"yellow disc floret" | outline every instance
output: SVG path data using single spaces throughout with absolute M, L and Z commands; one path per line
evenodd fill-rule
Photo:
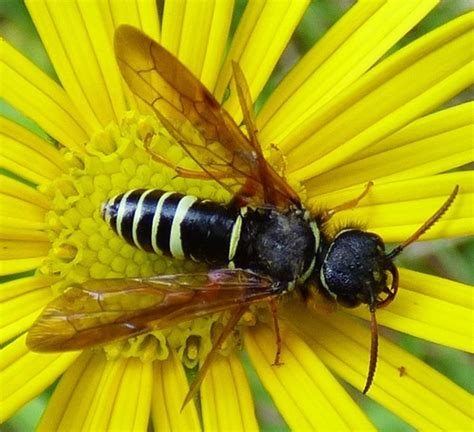
M 207 267 L 190 261 L 172 259 L 159 254 L 148 253 L 131 246 L 113 232 L 100 216 L 100 207 L 103 202 L 114 195 L 138 188 L 154 188 L 190 194 L 217 201 L 230 200 L 229 194 L 213 181 L 177 177 L 175 169 L 152 160 L 151 152 L 155 152 L 168 161 L 171 165 L 194 170 L 199 169 L 175 142 L 153 116 L 143 116 L 129 111 L 119 125 L 111 124 L 103 130 L 96 133 L 86 145 L 86 153 L 81 154 L 63 150 L 63 155 L 70 168 L 68 172 L 41 189 L 51 200 L 51 209 L 45 217 L 52 246 L 49 254 L 39 271 L 46 274 L 59 276 L 61 281 L 54 288 L 58 294 L 72 283 L 80 283 L 90 279 L 139 277 L 195 271 L 207 271 Z M 197 319 L 165 330 L 158 330 L 143 336 L 110 344 L 103 348 L 109 357 L 139 357 L 145 360 L 166 359 L 170 348 L 175 349 L 186 366 L 193 367 L 208 353 L 212 345 L 211 338 L 219 324 L 219 314 Z M 231 349 L 235 344 L 237 339 L 232 336 L 223 349 Z M 254 322 L 247 317 L 246 322 Z

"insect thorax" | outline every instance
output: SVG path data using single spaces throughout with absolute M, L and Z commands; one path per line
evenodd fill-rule
M 257 209 L 243 208 L 241 212 L 243 216 L 243 220 L 240 238 L 234 261 L 235 267 L 249 268 L 255 272 L 269 276 L 274 280 L 289 283 L 298 281 L 303 282 L 308 278 L 314 267 L 319 240 L 319 232 L 315 221 L 312 221 L 304 210 L 292 208 L 283 213 L 271 208 L 261 208 Z
M 102 214 L 107 223 L 123 238 L 129 243 L 146 251 L 170 255 L 175 258 L 183 258 L 208 263 L 214 266 L 225 266 L 248 269 L 270 277 L 276 281 L 288 283 L 306 280 L 314 267 L 319 240 L 319 233 L 316 223 L 309 218 L 307 212 L 301 209 L 292 208 L 283 213 L 271 208 L 253 209 L 249 207 L 237 208 L 190 196 L 158 190 L 145 190 L 141 189 L 127 192 L 112 198 L 103 205 Z

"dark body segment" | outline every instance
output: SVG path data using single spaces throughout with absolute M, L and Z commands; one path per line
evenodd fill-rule
M 147 251 L 153 251 L 152 238 L 153 219 L 156 212 L 158 203 L 160 199 L 164 194 L 161 190 L 149 190 L 147 191 L 143 191 L 142 197 L 141 211 L 137 210 L 135 217 L 137 218 L 137 224 L 134 229 L 136 236 L 136 241 L 135 245 L 142 248 Z
M 113 197 L 102 206 L 102 215 L 106 221 L 114 230 L 118 234 L 129 243 L 149 252 L 162 252 L 177 258 L 185 258 L 217 265 L 227 265 L 229 261 L 229 249 L 233 235 L 238 236 L 240 231 L 234 229 L 236 222 L 240 217 L 238 210 L 206 200 L 200 200 L 192 196 L 158 190 L 147 190 L 139 189 Z
M 211 201 L 206 201 L 197 200 L 189 209 L 180 226 L 183 243 L 183 248 L 185 256 L 201 262 L 206 262 L 212 264 L 227 264 L 230 260 L 230 246 L 233 239 L 232 236 L 239 236 L 240 232 L 238 229 L 234 229 L 236 223 L 240 223 L 240 216 L 238 211 Z
M 156 190 L 144 190 L 140 189 L 116 196 L 103 205 L 102 215 L 112 228 L 129 243 L 151 252 L 162 252 L 177 258 L 185 258 L 214 265 L 251 270 L 288 285 L 297 282 L 303 282 L 310 276 L 315 264 L 316 254 L 319 244 L 319 233 L 316 222 L 310 219 L 306 211 L 300 208 L 291 208 L 283 212 L 270 207 L 266 208 L 236 207 L 198 199 L 192 196 Z
M 171 234 L 175 216 L 176 215 L 178 206 L 183 197 L 182 195 L 173 193 L 173 194 L 163 196 L 161 202 L 159 200 L 162 209 L 158 208 L 154 216 L 159 216 L 159 219 L 154 218 L 154 222 L 152 225 L 152 229 L 157 226 L 156 233 L 152 231 L 152 244 L 156 238 L 156 244 L 153 249 L 157 248 L 166 254 L 171 256 L 171 240 L 172 242 Z M 180 258 L 179 254 L 174 257 Z

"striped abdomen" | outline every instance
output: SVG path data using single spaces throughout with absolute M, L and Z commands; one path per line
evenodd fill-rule
M 177 258 L 189 258 L 200 261 L 216 264 L 226 264 L 232 260 L 235 254 L 240 233 L 242 219 L 238 210 L 207 200 L 201 200 L 193 196 L 158 190 L 151 190 L 139 189 L 115 196 L 105 203 L 102 208 L 102 216 L 115 232 L 129 243 L 146 251 L 153 252 L 162 252 Z

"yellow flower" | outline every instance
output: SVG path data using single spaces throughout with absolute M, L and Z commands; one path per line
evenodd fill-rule
M 0 341 L 5 344 L 0 357 L 1 422 L 60 378 L 38 429 L 146 430 L 150 419 L 156 429 L 199 430 L 258 429 L 253 398 L 234 338 L 227 346 L 228 355 L 219 357 L 212 365 L 200 391 L 200 410 L 192 403 L 179 412 L 188 388 L 184 366 L 194 367 L 210 349 L 210 336 L 218 317 L 212 317 L 91 351 L 45 354 L 30 352 L 25 344 L 26 332 L 45 305 L 70 283 L 93 278 L 151 275 L 193 268 L 193 264 L 173 261 L 129 247 L 100 220 L 99 205 L 107 197 L 139 186 L 177 190 L 219 200 L 226 195 L 210 182 L 176 178 L 171 168 L 158 166 L 142 148 L 146 135 L 152 130 L 154 143 L 169 161 L 182 165 L 191 164 L 154 117 L 150 117 L 125 86 L 114 58 L 112 43 L 115 28 L 125 22 L 143 30 L 179 57 L 222 102 L 232 74 L 231 59 L 238 61 L 247 78 L 254 100 L 261 92 L 308 5 L 308 1 L 252 1 L 246 7 L 227 48 L 233 10 L 233 1 L 165 2 L 160 28 L 155 1 L 67 2 L 29 0 L 26 4 L 58 76 L 58 84 L 2 40 L 2 98 L 44 130 L 41 136 L 8 119 L 1 119 L 3 165 L 13 176 L 3 177 L 1 187 L 2 275 L 17 275 L 2 285 Z M 442 109 L 438 108 L 473 83 L 473 12 L 459 17 L 381 60 L 384 55 L 437 4 L 433 0 L 410 2 L 372 0 L 356 3 L 294 67 L 265 102 L 256 119 L 260 140 L 272 161 L 281 162 L 283 153 L 286 175 L 311 209 L 330 208 L 357 196 L 369 180 L 375 183 L 368 196 L 354 209 L 338 213 L 331 221 L 336 226 L 357 221 L 389 242 L 403 242 L 441 205 L 457 183 L 461 192 L 445 217 L 422 237 L 426 239 L 472 235 L 473 172 L 451 170 L 472 161 L 473 102 Z M 276 343 L 270 326 L 260 321 L 258 311 L 245 317 L 241 325 L 245 352 L 290 429 L 374 429 L 372 423 L 331 373 L 361 390 L 366 380 L 370 332 L 356 317 L 368 319 L 367 309 L 307 312 L 297 301 L 280 305 L 283 327 L 282 366 L 272 366 Z M 376 378 L 368 395 L 417 429 L 472 429 L 472 400 L 465 390 L 385 338 L 381 338 Z M 472 352 L 472 290 L 460 283 L 401 269 L 400 292 L 392 305 L 376 314 L 380 325 L 456 349 Z M 232 93 L 223 105 L 240 123 L 238 100 Z

